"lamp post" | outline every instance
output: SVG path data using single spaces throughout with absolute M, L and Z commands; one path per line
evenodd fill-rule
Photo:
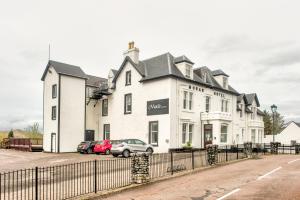
M 275 113 L 276 113 L 277 107 L 274 103 L 271 107 L 273 121 L 272 126 L 273 138 L 273 142 L 274 144 L 275 140 L 274 125 Z

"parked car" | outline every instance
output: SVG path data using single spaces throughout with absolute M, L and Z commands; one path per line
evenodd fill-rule
M 107 155 L 109 155 L 111 150 L 112 146 L 110 142 L 110 140 L 102 140 L 104 141 L 99 141 L 95 144 L 94 148 L 94 152 L 97 154 L 103 153 Z
M 112 145 L 111 152 L 114 157 L 121 155 L 124 157 L 129 157 L 130 155 L 130 153 L 137 152 L 147 152 L 151 154 L 154 152 L 153 147 L 153 146 L 142 141 L 137 139 L 125 139 L 123 140 L 113 140 L 111 141 Z
M 82 142 L 78 145 L 77 150 L 77 152 L 90 154 L 94 152 L 93 151 L 94 147 L 97 142 L 98 141 L 85 141 L 83 142 Z

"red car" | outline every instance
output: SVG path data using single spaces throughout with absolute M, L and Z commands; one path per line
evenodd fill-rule
M 112 145 L 111 144 L 110 140 L 102 140 L 104 141 L 99 141 L 95 144 L 94 148 L 94 152 L 97 154 L 103 153 L 107 155 L 109 155 L 111 150 Z

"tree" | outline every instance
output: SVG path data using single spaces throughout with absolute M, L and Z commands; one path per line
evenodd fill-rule
M 276 112 L 274 116 L 274 124 L 273 122 L 274 126 L 274 132 L 275 134 L 279 134 L 284 128 L 284 120 L 280 113 Z
M 280 113 L 276 112 L 274 116 L 274 123 L 273 121 L 273 117 L 272 113 L 268 112 L 269 111 L 264 110 L 264 114 L 263 118 L 264 124 L 264 131 L 266 135 L 272 135 L 273 133 L 273 123 L 274 125 L 274 134 L 277 134 L 281 132 L 284 128 L 284 120 Z
M 13 138 L 14 136 L 13 130 L 10 130 L 8 134 L 9 139 L 10 138 Z
M 26 131 L 33 134 L 37 134 L 40 133 L 39 130 L 39 123 L 35 122 L 33 125 L 29 125 L 26 129 Z
M 264 131 L 265 135 L 271 135 L 272 133 L 272 117 L 268 111 L 266 110 L 264 110 L 264 114 L 263 118 L 264 124 Z

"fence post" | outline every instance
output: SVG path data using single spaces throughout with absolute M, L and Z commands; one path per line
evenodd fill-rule
M 194 151 L 192 149 L 192 168 L 194 171 Z
M 238 159 L 238 154 L 239 151 L 238 147 L 238 143 L 237 146 L 237 161 Z
M 173 152 L 171 150 L 171 175 L 173 175 Z
M 226 163 L 228 160 L 228 154 L 227 149 L 227 145 L 225 145 L 225 151 Z
M 38 196 L 38 167 L 35 167 L 35 199 L 38 200 L 39 199 Z
M 95 158 L 94 163 L 94 192 L 97 193 L 97 161 Z

